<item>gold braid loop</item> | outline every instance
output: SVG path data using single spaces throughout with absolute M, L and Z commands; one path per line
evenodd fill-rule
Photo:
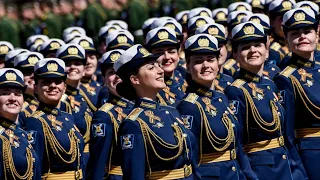
M 152 174 L 150 163 L 148 157 L 148 147 L 151 147 L 152 150 L 156 156 L 160 159 L 164 161 L 171 161 L 178 158 L 182 153 L 185 145 L 187 153 L 189 151 L 187 147 L 187 143 L 185 139 L 186 138 L 183 133 L 182 129 L 177 125 L 176 124 L 172 125 L 171 126 L 175 132 L 174 135 L 177 140 L 178 141 L 176 145 L 171 144 L 164 141 L 164 140 L 151 130 L 148 124 L 140 118 L 137 118 L 137 122 L 139 123 L 143 137 L 146 151 L 146 159 L 148 166 L 149 170 L 149 174 L 151 177 L 151 172 Z M 171 150 L 175 149 L 179 149 L 178 150 L 177 154 L 171 157 L 167 158 L 160 156 L 157 152 L 154 146 L 154 142 L 151 138 L 151 137 L 162 146 Z
M 223 114 L 222 121 L 228 132 L 226 137 L 224 138 L 220 138 L 215 135 L 211 128 L 209 121 L 203 108 L 199 102 L 197 102 L 195 103 L 200 111 L 201 123 L 200 142 L 200 158 L 199 164 L 201 164 L 202 154 L 203 148 L 202 144 L 203 134 L 203 126 L 204 124 L 205 131 L 208 139 L 212 147 L 217 151 L 222 152 L 220 151 L 224 151 L 230 146 L 232 142 L 235 142 L 235 138 L 234 131 L 231 120 L 226 113 Z M 221 147 L 217 147 L 215 144 L 221 145 Z
M 316 115 L 310 108 L 310 105 L 314 108 L 318 110 L 320 110 L 320 107 L 319 107 L 312 103 L 312 102 L 308 97 L 300 83 L 296 78 L 297 77 L 291 76 L 290 77 L 290 78 L 294 88 L 293 87 L 295 96 L 296 98 L 296 93 L 295 89 L 297 89 L 297 91 L 302 100 L 304 105 L 308 110 L 316 119 L 320 119 L 320 116 Z
M 45 141 L 46 143 L 49 142 L 49 144 L 54 154 L 58 156 L 64 163 L 70 164 L 74 162 L 76 159 L 78 154 L 79 157 L 79 152 L 76 150 L 79 149 L 78 144 L 79 142 L 80 144 L 80 140 L 76 137 L 75 130 L 70 130 L 68 134 L 68 137 L 70 141 L 70 148 L 67 152 L 59 142 L 52 131 L 50 127 L 44 118 L 40 117 L 39 118 L 39 119 L 42 124 Z M 63 158 L 61 152 L 66 155 L 71 156 L 70 160 L 65 160 L 67 159 Z
M 90 129 L 92 121 L 92 117 L 90 116 L 88 112 L 85 112 L 84 119 L 85 117 L 86 127 L 86 131 L 83 137 L 85 143 L 88 143 L 90 139 Z
M 253 100 L 250 94 L 245 88 L 241 87 L 242 91 L 244 92 L 246 103 L 247 104 L 249 103 L 253 117 L 256 122 L 260 128 L 264 131 L 268 133 L 273 133 L 277 131 L 277 130 L 281 130 L 281 125 L 280 118 L 278 114 L 278 108 L 275 103 L 274 101 L 270 100 L 270 105 L 273 117 L 273 118 L 272 122 L 268 123 L 269 122 L 264 121 L 255 105 Z M 248 124 L 248 115 L 247 117 L 247 126 Z M 271 127 L 274 126 L 273 128 Z M 267 128 L 272 128 L 270 129 Z
M 27 166 L 28 164 L 27 169 L 24 175 L 20 175 L 17 171 L 14 164 L 13 156 L 10 142 L 9 141 L 5 136 L 1 135 L 0 134 L 0 139 L 1 139 L 3 143 L 2 147 L 3 149 L 2 150 L 3 156 L 2 154 L 4 165 L 5 170 L 4 171 L 5 175 L 5 179 L 23 179 L 31 180 L 33 176 L 33 161 L 34 161 L 32 153 L 30 149 L 31 148 L 26 147 L 26 152 Z M 7 173 L 9 173 L 11 174 L 11 178 L 7 177 Z

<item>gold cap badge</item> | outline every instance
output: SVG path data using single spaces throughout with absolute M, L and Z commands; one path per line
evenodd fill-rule
M 57 42 L 52 42 L 50 45 L 50 46 L 52 49 L 56 49 L 60 48 L 60 44 Z
M 201 16 L 208 17 L 209 17 L 209 14 L 207 12 L 203 11 L 202 12 L 201 11 L 199 15 Z
M 218 20 L 226 20 L 226 14 L 224 12 L 219 12 L 219 14 L 218 12 L 216 16 Z
M 50 63 L 47 65 L 47 69 L 49 72 L 53 72 L 58 70 L 58 65 L 55 63 Z
M 11 81 L 15 81 L 16 79 L 17 78 L 15 73 L 9 73 L 9 72 L 5 74 L 6 80 Z
M 144 48 L 140 48 L 139 51 L 141 53 L 145 56 L 148 56 L 150 53 Z
M 77 55 L 78 53 L 78 49 L 75 47 L 72 47 L 68 48 L 68 54 L 73 55 Z
M 169 37 L 169 36 L 168 32 L 164 31 L 162 31 L 158 33 L 158 38 L 161 40 L 170 38 Z
M 204 21 L 206 20 L 200 19 L 196 21 L 196 26 L 199 27 L 200 27 L 206 24 L 208 22 Z
M 238 11 L 246 11 L 247 10 L 245 6 L 241 5 L 240 5 L 235 9 Z
M 111 55 L 110 58 L 112 62 L 114 62 L 120 58 L 121 54 L 119 53 L 115 53 Z
M 283 3 L 282 1 L 282 5 L 284 9 L 291 9 L 292 7 L 292 3 L 288 1 L 284 1 Z
M 203 38 L 198 40 L 198 45 L 201 47 L 208 47 L 209 45 L 209 40 L 207 38 Z
M 255 30 L 256 29 L 252 26 L 248 26 L 244 27 L 244 30 L 243 30 L 246 35 L 254 34 Z
M 127 43 L 128 40 L 126 36 L 119 36 L 117 39 L 118 42 L 121 43 Z
M 90 45 L 88 41 L 84 40 L 80 42 L 80 46 L 84 48 L 86 48 L 90 47 Z
M 211 35 L 218 35 L 219 31 L 218 28 L 214 27 L 212 27 L 208 29 L 208 33 Z
M 251 21 L 255 23 L 260 24 L 260 22 L 261 22 L 259 18 L 252 18 Z
M 260 0 L 253 0 L 252 2 L 252 6 L 257 7 L 258 5 L 259 7 L 261 3 Z
M 175 28 L 175 25 L 170 23 L 171 24 L 167 24 L 163 27 L 167 27 L 171 29 L 175 30 L 176 26 Z
M 37 63 L 38 62 L 38 58 L 34 56 L 30 56 L 28 59 L 29 64 L 33 65 Z
M 7 54 L 9 51 L 9 47 L 5 45 L 1 45 L 3 46 L 0 46 L 0 53 L 3 54 Z
M 297 13 L 295 13 L 294 16 L 295 21 L 304 21 L 305 19 L 305 14 L 301 12 Z

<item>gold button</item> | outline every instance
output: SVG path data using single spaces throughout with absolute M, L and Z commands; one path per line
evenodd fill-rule
M 222 99 L 220 98 L 217 100 L 220 102 L 222 102 Z
M 232 169 L 232 171 L 236 171 L 236 167 L 233 166 Z
M 267 87 L 270 91 L 270 86 L 268 86 Z
M 227 85 L 230 85 L 232 83 L 228 82 L 227 81 Z
M 287 159 L 286 156 L 287 155 L 282 155 L 282 157 L 285 161 Z

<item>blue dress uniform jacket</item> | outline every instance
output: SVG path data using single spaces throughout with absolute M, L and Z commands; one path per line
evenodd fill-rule
M 122 179 L 121 162 L 121 157 L 117 149 L 117 143 L 119 142 L 118 135 L 117 136 L 119 126 L 123 119 L 130 113 L 133 108 L 134 104 L 126 99 L 115 96 L 110 93 L 110 98 L 108 102 L 103 105 L 99 110 L 95 112 L 92 123 L 92 128 L 90 144 L 90 152 L 95 152 L 91 154 L 90 159 L 88 163 L 88 179 L 104 179 L 105 176 L 108 179 Z
M 62 173 L 67 173 L 64 175 L 75 177 L 75 179 L 82 179 L 85 175 L 85 171 L 83 161 L 84 142 L 81 134 L 76 126 L 74 117 L 70 114 L 40 102 L 39 107 L 35 113 L 25 121 L 26 128 L 25 128 L 28 133 L 28 139 L 30 143 L 34 148 L 41 162 L 41 170 L 43 177 L 47 177 L 48 180 L 53 179 L 65 178 Z
M 158 93 L 159 96 L 158 97 L 162 105 L 167 105 L 175 107 L 182 99 L 185 95 L 187 84 L 181 73 L 179 71 L 175 70 L 173 76 L 169 78 L 167 77 L 165 77 L 165 83 L 168 86 Z
M 223 92 L 226 87 L 230 85 L 231 85 L 231 83 L 235 80 L 230 76 L 222 73 L 218 73 L 218 74 L 215 81 L 214 80 L 215 88 L 215 89 L 220 91 Z
M 23 107 L 20 113 L 19 114 L 19 126 L 23 128 L 24 126 L 24 122 L 26 118 L 31 116 L 36 110 L 37 109 L 39 104 L 38 100 L 34 97 L 30 95 L 26 94 L 24 94 L 24 100 Z
M 180 113 L 184 123 L 185 127 L 191 130 L 195 136 L 200 150 L 199 153 L 200 174 L 204 180 L 210 180 L 214 179 L 219 180 L 254 179 L 258 179 L 254 172 L 252 170 L 249 163 L 248 158 L 244 152 L 240 141 L 241 135 L 239 124 L 229 107 L 228 101 L 226 97 L 222 92 L 208 89 L 193 81 L 187 89 L 188 94 L 187 94 L 185 99 L 178 104 L 177 109 Z
M 277 75 L 279 72 L 280 74 L 280 69 L 279 67 L 275 65 L 270 63 L 271 62 L 265 62 L 264 66 L 263 75 L 263 76 L 267 77 L 272 80 L 276 74 Z
M 1 149 L 0 164 L 0 179 L 28 179 L 37 180 L 41 179 L 41 175 L 40 162 L 38 157 L 36 153 L 33 148 L 28 141 L 27 137 L 27 133 L 18 126 L 13 122 L 3 117 L 0 117 L 0 145 Z
M 102 88 L 100 84 L 96 81 L 91 80 L 86 80 L 82 79 L 81 81 L 80 90 L 81 95 L 82 95 L 90 108 L 94 113 L 97 109 L 98 101 L 98 96 L 101 89 Z
M 234 81 L 234 83 L 225 90 L 225 92 L 230 101 L 233 110 L 238 119 L 243 131 L 243 145 L 248 155 L 250 163 L 254 172 L 255 172 L 259 179 L 277 179 L 281 180 L 296 179 L 304 179 L 303 173 L 297 169 L 291 169 L 290 166 L 292 162 L 290 152 L 284 144 L 284 136 L 287 136 L 284 132 L 284 110 L 277 98 L 276 94 L 277 90 L 274 82 L 267 78 L 258 76 L 241 68 L 238 79 Z
M 318 92 L 320 87 L 320 64 L 317 59 L 309 60 L 300 57 L 293 53 L 289 64 L 279 75 L 274 78 L 274 80 L 278 87 L 281 101 L 286 111 L 286 129 L 288 136 L 287 141 L 292 144 L 294 143 L 300 155 L 303 164 L 310 180 L 320 179 L 319 169 L 320 155 L 320 148 L 319 144 L 320 140 L 319 135 L 319 121 L 320 97 Z M 300 159 L 296 159 L 296 164 L 301 164 Z
M 132 179 L 136 180 L 153 179 L 159 179 L 163 178 L 168 180 L 173 179 L 201 179 L 198 169 L 197 160 L 198 150 L 196 145 L 196 141 L 192 133 L 184 128 L 182 124 L 177 123 L 180 119 L 180 115 L 173 107 L 161 106 L 157 102 L 144 99 L 138 99 L 135 103 L 135 108 L 120 125 L 119 133 L 120 137 L 119 142 L 122 154 L 122 163 L 123 179 Z
M 75 123 L 77 127 L 81 133 L 86 144 L 84 151 L 84 159 L 85 165 L 89 159 L 89 151 L 90 131 L 93 114 L 82 95 L 80 93 L 78 89 L 72 87 L 67 85 L 67 89 L 66 92 L 67 98 L 63 99 L 63 101 L 65 101 L 69 103 L 72 109 L 72 115 L 73 115 L 75 119 Z

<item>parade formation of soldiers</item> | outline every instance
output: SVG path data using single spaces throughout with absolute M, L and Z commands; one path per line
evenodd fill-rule
M 63 0 L 18 1 L 0 1 L 0 179 L 11 180 L 122 180 L 173 180 L 177 179 L 198 180 L 320 180 L 320 87 L 320 52 L 319 39 L 320 1 L 268 0 L 247 0 L 242 2 L 230 0 Z

